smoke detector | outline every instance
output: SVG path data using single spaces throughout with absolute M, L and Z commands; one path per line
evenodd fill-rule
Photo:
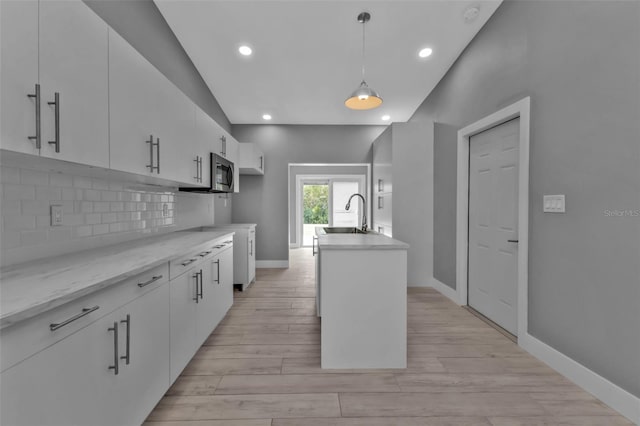
M 469 6 L 464 12 L 463 16 L 466 23 L 470 23 L 474 21 L 478 16 L 480 11 L 478 6 Z

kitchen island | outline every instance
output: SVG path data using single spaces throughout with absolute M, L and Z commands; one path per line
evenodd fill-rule
M 321 315 L 321 368 L 341 369 L 374 368 L 406 368 L 407 350 L 407 308 L 406 304 L 407 282 L 407 244 L 375 232 L 360 234 L 327 233 L 320 226 L 316 231 L 317 238 L 319 315 Z

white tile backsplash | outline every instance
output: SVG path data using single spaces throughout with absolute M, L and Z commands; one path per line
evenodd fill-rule
M 1 260 L 2 266 L 37 258 L 54 255 L 146 236 L 150 234 L 176 230 L 176 194 L 173 188 L 145 186 L 119 181 L 37 170 L 0 166 L 2 233 L 0 237 Z M 63 226 L 52 227 L 50 219 L 50 205 L 63 205 Z M 168 216 L 163 218 L 163 207 L 166 203 Z

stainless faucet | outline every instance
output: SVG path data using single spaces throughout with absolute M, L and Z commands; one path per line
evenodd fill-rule
M 354 193 L 356 194 L 351 195 L 345 207 L 347 211 L 350 209 L 350 203 L 352 198 L 356 196 L 360 197 L 362 199 L 363 205 L 362 226 L 361 228 L 363 232 L 367 231 L 366 210 L 366 202 L 365 197 L 358 193 Z

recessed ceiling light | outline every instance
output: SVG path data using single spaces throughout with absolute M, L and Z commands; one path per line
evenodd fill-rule
M 244 56 L 248 56 L 252 54 L 252 50 L 250 47 L 246 45 L 241 45 L 238 50 L 240 54 Z
M 380 118 L 384 121 L 388 121 L 390 119 L 390 115 L 384 115 Z
M 464 13 L 463 15 L 465 22 L 469 23 L 473 21 L 478 17 L 479 13 L 479 7 L 477 6 L 472 6 L 468 8 L 467 8 Z
M 434 51 L 430 48 L 424 48 L 419 51 L 418 56 L 421 58 L 425 58 L 430 56 L 433 52 Z
M 272 119 L 272 116 L 269 114 L 265 114 L 261 117 L 265 120 L 268 121 Z

